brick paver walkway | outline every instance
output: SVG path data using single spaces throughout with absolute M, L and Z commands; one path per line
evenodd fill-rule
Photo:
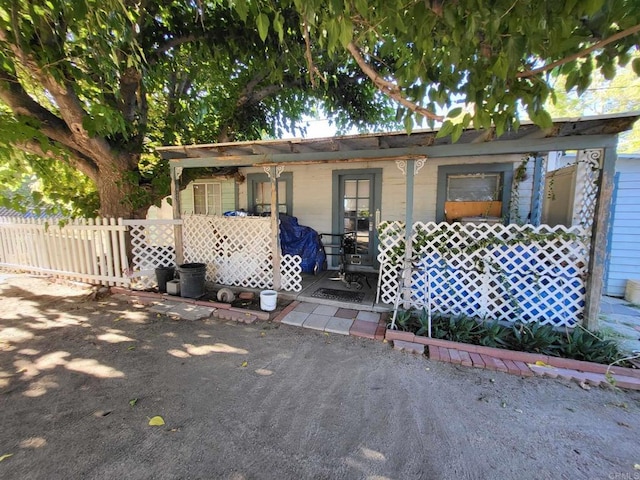
M 342 308 L 305 302 L 294 302 L 289 306 L 273 321 L 280 321 L 281 323 L 330 333 L 355 336 L 379 340 L 383 340 L 386 328 L 386 315 L 381 313 Z

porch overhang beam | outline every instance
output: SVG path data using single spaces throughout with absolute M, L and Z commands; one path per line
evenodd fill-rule
M 349 150 L 325 152 L 289 153 L 254 155 L 235 155 L 192 158 L 170 158 L 171 166 L 185 168 L 262 166 L 293 163 L 323 163 L 345 161 L 386 161 L 400 159 L 413 159 L 421 157 L 438 158 L 528 153 L 533 152 L 588 149 L 616 147 L 616 134 L 536 138 L 525 138 L 504 141 L 496 140 L 484 143 L 464 144 L 455 144 L 362 150 Z

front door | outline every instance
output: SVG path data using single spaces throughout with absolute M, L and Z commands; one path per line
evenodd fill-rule
M 347 239 L 345 251 L 347 255 L 347 262 L 352 265 L 360 265 L 366 267 L 374 266 L 376 259 L 376 211 L 380 211 L 381 187 L 381 169 L 369 169 L 365 170 L 342 170 L 334 171 L 334 192 L 337 198 L 337 208 L 334 208 L 334 231 L 345 234 Z

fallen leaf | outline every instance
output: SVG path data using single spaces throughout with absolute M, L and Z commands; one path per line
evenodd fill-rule
M 546 367 L 551 367 L 551 366 L 543 361 L 539 360 L 535 362 L 536 367 L 537 366 Z
M 640 464 L 634 464 L 634 469 L 636 470 L 640 470 Z
M 325 337 L 326 336 L 329 336 L 329 333 L 328 332 L 324 332 Z
M 505 401 L 502 401 L 501 404 L 502 408 L 506 408 L 507 404 Z
M 261 334 L 259 334 L 263 337 L 267 334 L 265 332 L 261 332 Z
M 12 456 L 14 455 L 11 453 L 8 454 L 6 454 L 0 455 L 0 462 L 1 462 L 6 459 L 11 457 Z
M 127 348 L 130 352 L 131 351 L 136 349 L 136 346 L 132 346 L 134 345 L 130 346 Z
M 248 362 L 247 361 L 243 361 L 245 362 L 242 362 L 241 367 L 246 367 L 248 366 Z
M 138 398 L 134 398 L 134 399 L 129 400 L 129 403 L 131 407 L 133 407 L 137 404 L 138 400 Z
M 515 409 L 515 412 L 519 413 L 523 413 L 524 412 L 520 409 Z
M 430 368 L 428 367 L 425 368 L 426 371 L 430 371 Z
M 165 423 L 164 419 L 160 416 L 153 416 L 149 421 L 149 426 L 163 426 L 166 424 Z

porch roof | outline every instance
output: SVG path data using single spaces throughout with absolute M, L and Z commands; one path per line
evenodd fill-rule
M 419 130 L 409 134 L 402 132 L 380 133 L 309 139 L 290 139 L 157 147 L 162 157 L 169 160 L 172 167 L 235 167 L 289 163 L 321 163 L 351 161 L 369 161 L 431 157 L 469 156 L 615 147 L 617 134 L 630 129 L 635 121 L 640 117 L 640 111 L 607 115 L 555 120 L 552 127 L 541 128 L 531 123 L 523 123 L 517 131 L 510 131 L 497 138 L 493 130 L 466 129 L 457 142 L 452 144 L 450 136 L 437 138 L 438 130 Z

